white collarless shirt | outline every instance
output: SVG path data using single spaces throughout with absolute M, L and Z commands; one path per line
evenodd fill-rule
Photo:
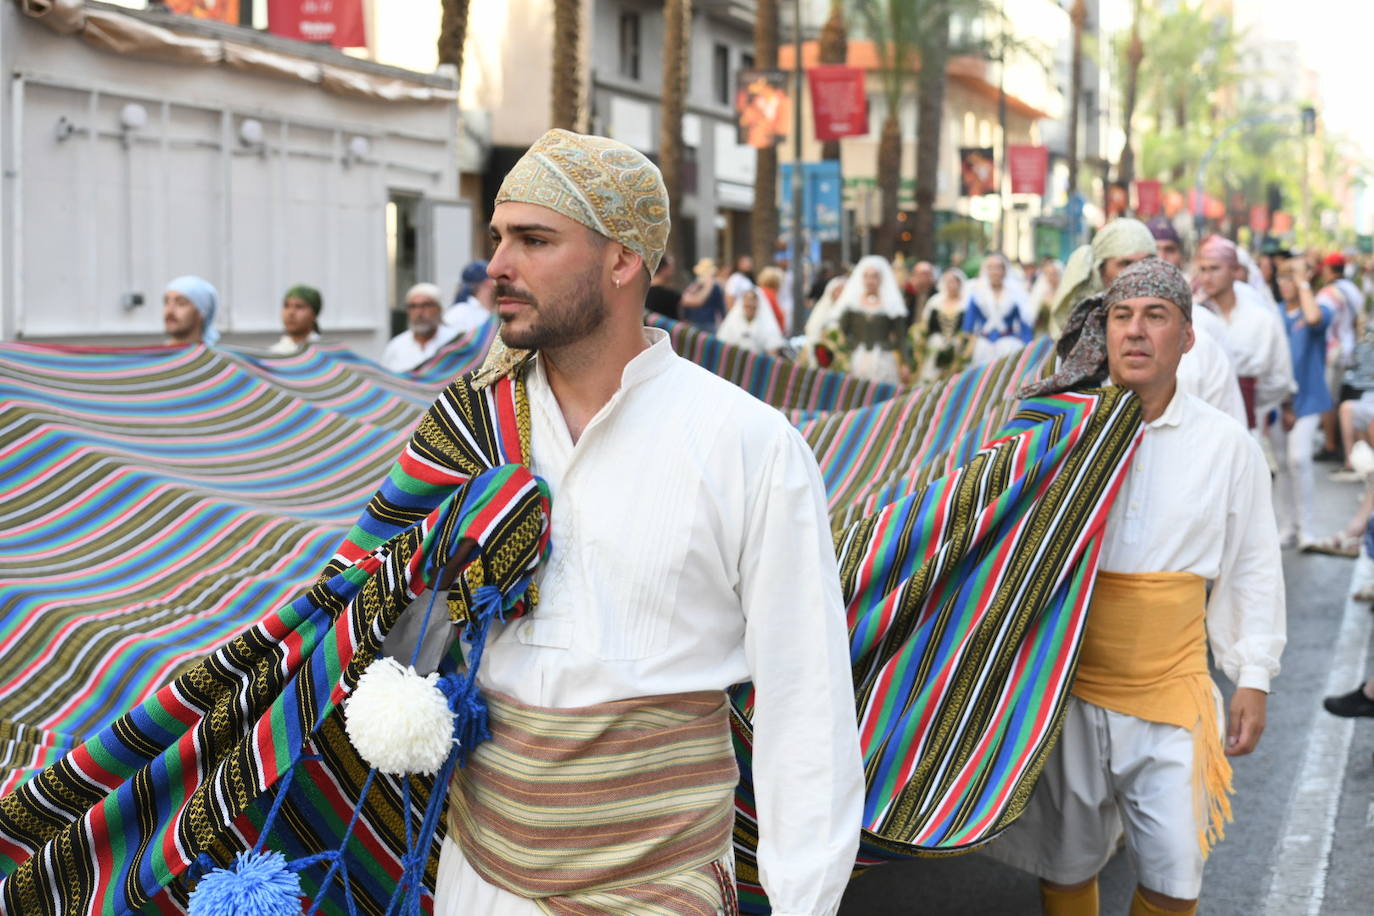
M 1216 663 L 1237 686 L 1268 690 L 1286 641 L 1285 592 L 1277 528 L 1272 505 L 1269 470 L 1257 443 L 1244 427 L 1196 397 L 1179 390 L 1161 416 L 1147 425 L 1108 517 L 1099 564 L 1100 570 L 1118 573 L 1188 572 L 1211 582 L 1205 625 Z
M 539 574 L 540 601 L 532 614 L 491 631 L 478 682 L 533 706 L 576 707 L 635 697 L 715 689 L 752 679 L 756 689 L 753 760 L 760 835 L 759 869 L 776 914 L 831 914 L 837 909 L 858 849 L 863 787 L 845 617 L 823 486 L 810 446 L 780 412 L 674 353 L 664 330 L 645 329 L 647 347 L 625 367 L 620 388 L 574 444 L 539 358 L 527 376 L 532 428 L 532 469 L 552 490 L 551 552 Z

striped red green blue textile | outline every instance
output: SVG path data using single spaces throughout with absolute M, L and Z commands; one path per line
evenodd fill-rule
M 962 466 L 837 533 L 837 547 L 849 624 L 866 784 L 860 867 L 921 854 L 949 854 L 971 850 L 995 837 L 1020 814 L 1058 733 L 1071 682 L 1108 510 L 1140 433 L 1138 401 L 1118 388 L 1027 400 L 1006 428 Z M 753 853 L 758 838 L 749 779 L 742 779 L 737 808 L 736 849 L 742 912 L 768 913 Z M 749 772 L 751 692 L 746 686 L 733 693 L 735 745 L 743 773 Z
M 518 387 L 508 380 L 481 393 L 452 384 L 424 417 L 401 458 L 353 531 L 365 544 L 349 539 L 310 591 L 241 632 L 180 676 L 0 800 L 0 869 L 8 875 L 0 889 L 8 912 L 134 912 L 149 903 L 175 909 L 186 901 L 180 878 L 200 853 L 233 849 L 227 827 L 250 809 L 293 763 L 352 686 L 405 606 L 432 576 L 427 558 L 441 565 L 460 536 L 476 541 L 487 576 L 503 590 L 529 576 L 547 545 L 547 488 L 519 464 L 500 461 L 506 455 L 522 459 L 528 421 L 520 421 Z M 473 421 L 490 434 L 480 442 L 453 432 Z M 400 851 L 390 847 L 382 863 L 395 865 Z M 317 735 L 342 737 L 327 727 Z M 406 467 L 423 469 L 412 478 Z
M 402 451 L 403 434 L 432 395 L 424 378 L 393 378 L 352 356 L 316 347 L 299 356 L 269 359 L 200 349 L 78 353 L 23 346 L 0 346 L 0 426 L 20 433 L 15 447 L 0 453 L 0 507 L 23 536 L 0 552 L 0 633 L 29 675 L 16 678 L 0 667 L 0 787 L 4 791 L 124 721 L 119 715 L 146 700 L 216 647 L 275 613 L 316 579 L 362 561 L 416 524 L 489 461 L 520 452 L 516 397 L 478 417 L 444 393 Z M 1047 343 L 937 389 L 899 392 L 734 351 L 685 328 L 673 328 L 677 345 L 791 414 L 811 441 L 828 484 L 841 559 L 860 556 L 876 578 L 845 574 L 854 622 L 901 631 L 913 614 L 904 604 L 883 601 L 937 562 L 917 551 L 965 529 L 937 519 L 937 483 L 977 462 L 978 448 L 1013 414 L 1016 388 L 1042 372 Z M 302 765 L 312 777 L 293 784 L 286 829 L 272 839 L 295 855 L 330 847 L 367 773 L 340 735 L 336 716 L 323 715 L 316 734 L 283 732 L 283 746 L 310 746 L 324 759 Z M 358 839 L 375 866 L 352 875 L 356 890 L 375 907 L 394 878 L 404 834 L 399 788 L 385 780 L 370 798 Z M 271 790 L 248 802 L 211 848 L 220 862 L 251 843 Z M 871 637 L 874 669 L 874 697 L 894 697 L 906 637 Z M 1018 434 L 1025 441 L 1061 442 L 1102 413 L 1101 405 L 1064 410 Z M 901 813 L 876 807 L 866 849 L 884 837 L 888 854 L 929 824 Z M 873 720 L 871 744 L 919 731 L 919 717 L 889 702 Z M 884 750 L 870 769 L 897 780 L 902 762 Z M 170 893 L 154 898 L 158 911 L 177 912 L 184 892 L 174 880 Z M 947 616 L 960 620 L 983 607 L 978 598 L 950 605 Z M 750 815 L 748 781 L 741 784 L 739 821 L 746 836 Z M 940 568 L 942 577 L 969 574 L 958 563 Z M 122 731 L 109 741 L 146 741 Z M 1016 774 L 1019 757 L 996 772 Z M 1013 504 L 1028 491 L 1003 491 Z

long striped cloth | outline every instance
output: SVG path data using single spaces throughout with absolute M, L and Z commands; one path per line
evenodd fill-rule
M 999 438 L 985 445 L 969 463 L 839 532 L 837 548 L 848 617 L 866 783 L 861 866 L 915 855 L 966 852 L 993 839 L 1020 814 L 1058 734 L 1080 644 L 1107 513 L 1140 431 L 1138 400 L 1118 388 L 1027 400 Z M 753 855 L 758 835 L 749 780 L 743 780 L 738 807 L 736 844 L 742 912 L 768 912 Z M 746 685 L 733 693 L 734 727 L 742 771 L 749 770 L 752 692 Z
M 0 524 L 9 528 L 0 564 L 0 791 L 8 791 L 96 737 L 109 736 L 113 724 L 243 631 L 264 625 L 318 578 L 364 557 L 431 512 L 467 475 L 452 470 L 456 456 L 500 453 L 520 432 L 508 423 L 485 437 L 465 434 L 473 415 L 436 405 L 404 451 L 405 434 L 429 396 L 424 378 L 390 378 L 362 361 L 318 348 L 296 357 L 268 359 L 205 349 L 80 352 L 0 344 Z M 934 575 L 931 552 L 966 527 L 939 521 L 932 495 L 974 458 L 1015 412 L 1015 389 L 1043 372 L 1048 343 L 930 390 L 898 392 L 748 356 L 674 328 L 678 347 L 700 347 L 717 373 L 743 372 L 739 381 L 795 418 L 812 444 L 829 486 L 852 623 L 902 629 L 906 597 L 910 562 Z M 321 758 L 299 764 L 309 776 L 291 785 L 287 836 L 273 842 L 306 852 L 326 848 L 349 815 L 367 775 L 330 714 L 300 744 Z M 379 792 L 387 810 L 366 810 L 358 839 L 372 858 L 372 872 L 353 876 L 362 899 L 377 913 L 398 870 L 405 829 L 398 786 L 386 783 Z M 1019 418 L 1007 429 L 1057 455 L 1055 443 L 1084 441 L 1078 429 L 1116 408 L 1097 395 L 1037 421 Z M 908 635 L 869 638 L 880 649 L 865 677 L 892 672 L 873 692 L 899 707 L 898 671 L 912 671 L 918 688 L 938 672 L 924 669 Z M 257 799 L 221 826 L 217 859 L 252 842 L 273 792 L 269 773 Z M 0 873 L 11 873 L 31 853 L 23 830 L 0 821 Z M 123 823 L 133 846 L 159 842 L 166 821 L 148 817 Z M 1026 486 L 996 478 L 1006 504 L 1030 497 Z M 887 570 L 880 582 L 854 574 L 848 558 L 861 556 L 873 570 Z M 739 791 L 739 822 L 747 827 L 752 811 L 747 777 Z M 886 815 L 891 843 L 907 843 L 900 815 Z M 102 862 L 100 879 L 115 886 L 131 874 Z M 948 588 L 970 569 L 958 564 L 937 569 Z M 954 789 L 975 798 L 993 789 L 980 782 Z M 973 596 L 953 617 L 977 612 L 984 599 Z M 160 911 L 178 912 L 179 896 L 159 898 Z M 897 733 L 879 728 L 864 739 L 871 754 L 875 739 Z M 984 502 L 947 504 L 964 512 Z M 1066 643 L 1049 646 L 1062 659 Z
M 703 916 L 735 911 L 734 881 L 726 879 L 738 771 L 730 738 L 729 717 L 723 693 L 705 691 L 677 696 L 627 700 L 574 709 L 533 708 L 500 694 L 488 694 L 492 738 L 478 747 L 450 784 L 450 829 L 456 833 L 465 858 L 485 880 L 525 898 L 536 899 L 544 911 L 561 916 L 607 913 L 668 913 Z

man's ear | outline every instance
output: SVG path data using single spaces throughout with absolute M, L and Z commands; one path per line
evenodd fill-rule
M 649 278 L 644 259 L 639 254 L 622 244 L 616 243 L 611 246 L 615 253 L 613 259 L 611 276 L 614 283 L 618 288 L 631 286 L 642 279 L 647 287 Z

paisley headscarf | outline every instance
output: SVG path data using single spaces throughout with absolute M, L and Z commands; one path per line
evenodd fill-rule
M 1056 349 L 1060 362 L 1059 370 L 1051 377 L 1022 388 L 1018 396 L 1024 398 L 1060 393 L 1082 387 L 1101 384 L 1107 376 L 1106 316 L 1112 306 L 1123 301 L 1141 298 L 1157 298 L 1177 304 L 1186 319 L 1191 323 L 1193 302 L 1191 288 L 1185 276 L 1171 264 L 1153 256 L 1135 263 L 1122 272 L 1104 293 L 1086 298 L 1074 307 Z

